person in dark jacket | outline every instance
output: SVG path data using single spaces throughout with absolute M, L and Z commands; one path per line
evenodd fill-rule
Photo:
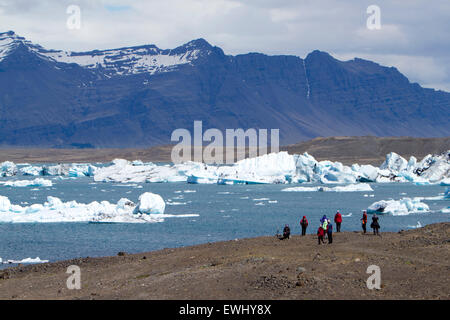
M 320 225 L 317 232 L 318 240 L 318 244 L 324 243 L 324 230 L 322 225 Z
M 282 236 L 278 236 L 278 237 L 280 240 L 289 239 L 290 237 L 290 229 L 289 225 L 286 224 L 283 230 L 283 234 Z
M 333 241 L 332 235 L 333 229 L 333 225 L 332 225 L 330 220 L 328 220 L 327 228 L 328 244 L 331 244 Z
M 374 235 L 379 235 L 379 231 L 380 227 L 378 220 L 378 217 L 375 213 L 372 218 L 371 228 L 373 229 Z
M 338 211 L 340 210 L 338 210 L 335 216 L 334 220 L 336 224 L 336 231 L 339 232 L 340 232 L 341 225 L 342 221 L 342 216 L 340 212 Z
M 363 216 L 361 220 L 362 222 L 362 226 L 363 232 L 365 235 L 366 231 L 367 221 L 368 219 L 367 214 L 365 209 L 363 212 Z
M 302 235 L 303 237 L 306 233 L 306 231 L 308 224 L 308 219 L 307 221 L 306 216 L 302 216 L 304 217 L 301 219 L 300 223 L 302 230 Z

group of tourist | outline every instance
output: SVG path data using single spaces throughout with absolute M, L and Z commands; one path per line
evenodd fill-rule
M 331 244 L 333 241 L 333 226 L 330 219 L 328 219 L 325 214 L 320 220 L 320 224 L 318 230 L 317 229 L 318 243 L 319 245 L 323 243 L 325 238 L 328 240 L 328 244 Z M 374 235 L 379 235 L 380 226 L 378 221 L 378 217 L 375 213 L 372 217 L 372 222 L 370 226 L 373 230 Z M 338 209 L 334 217 L 334 221 L 336 225 L 336 230 L 339 234 L 340 230 L 341 232 L 342 216 Z M 309 223 L 305 215 L 300 221 L 300 225 L 302 230 L 301 236 L 306 235 L 306 231 Z M 364 210 L 363 215 L 361 219 L 363 232 L 364 234 L 368 231 L 366 230 L 368 218 L 366 210 Z M 286 224 L 283 230 L 283 235 L 277 237 L 281 240 L 290 238 L 290 227 Z

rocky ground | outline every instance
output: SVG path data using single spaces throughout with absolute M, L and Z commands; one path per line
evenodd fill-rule
M 381 237 L 370 234 L 363 235 L 359 232 L 334 233 L 334 244 L 318 245 L 314 234 L 303 237 L 296 235 L 290 239 L 281 241 L 274 237 L 264 237 L 245 239 L 137 254 L 121 254 L 115 257 L 85 258 L 33 266 L 22 266 L 0 271 L 0 298 L 5 299 L 450 299 L 450 223 L 441 223 L 414 230 L 392 233 L 383 233 Z M 81 270 L 81 290 L 67 290 L 66 281 L 69 276 L 66 272 L 69 265 L 78 265 Z M 378 265 L 381 271 L 381 289 L 369 290 L 365 284 L 370 274 L 366 273 L 369 265 Z

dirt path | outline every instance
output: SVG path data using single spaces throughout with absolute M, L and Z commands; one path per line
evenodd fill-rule
M 441 223 L 410 231 L 395 233 L 383 233 L 381 237 L 355 232 L 335 233 L 333 245 L 318 245 L 315 235 L 295 236 L 288 240 L 281 241 L 272 236 L 223 242 L 123 256 L 79 259 L 48 264 L 13 268 L 0 272 L 0 298 L 5 299 L 226 299 L 450 299 L 450 223 Z M 69 276 L 66 272 L 69 265 L 78 265 L 81 270 L 81 290 L 68 290 L 65 282 Z M 366 272 L 368 265 L 378 265 L 381 271 L 381 290 L 369 290 L 365 283 L 369 276 Z

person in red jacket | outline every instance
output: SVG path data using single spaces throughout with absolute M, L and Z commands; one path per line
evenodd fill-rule
M 336 224 L 336 232 L 340 232 L 340 229 L 342 221 L 342 216 L 340 212 L 338 211 L 340 210 L 338 210 L 335 216 L 334 220 Z
M 318 240 L 318 244 L 324 243 L 324 230 L 322 225 L 320 225 L 317 232 Z
M 366 231 L 367 221 L 368 219 L 367 214 L 365 209 L 363 212 L 363 216 L 361 220 L 362 222 L 362 226 L 363 232 L 365 235 Z
M 306 231 L 308 224 L 308 219 L 307 221 L 306 216 L 302 216 L 304 217 L 301 219 L 300 223 L 302 230 L 302 235 L 303 237 L 306 233 Z

